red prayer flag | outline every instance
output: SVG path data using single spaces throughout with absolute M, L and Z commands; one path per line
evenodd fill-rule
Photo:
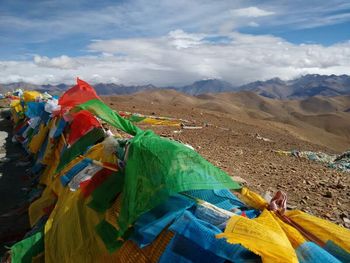
M 70 125 L 70 130 L 68 134 L 68 137 L 67 142 L 72 145 L 75 142 L 84 135 L 91 130 L 96 127 L 100 127 L 100 124 L 98 120 L 89 111 L 83 110 L 73 115 L 73 119 Z
M 86 198 L 91 195 L 92 192 L 107 179 L 107 177 L 111 175 L 114 172 L 105 168 L 95 174 L 91 179 L 84 181 L 80 183 L 81 192 L 84 198 Z
M 58 103 L 61 107 L 61 112 L 64 112 L 74 107 L 75 106 L 83 103 L 93 99 L 99 99 L 99 98 L 96 92 L 89 84 L 84 81 L 77 78 L 77 85 L 76 85 L 68 90 L 59 98 Z

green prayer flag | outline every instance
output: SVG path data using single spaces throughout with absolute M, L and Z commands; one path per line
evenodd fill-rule
M 124 182 L 124 175 L 122 172 L 118 171 L 119 172 L 114 173 L 107 178 L 100 186 L 93 191 L 92 195 L 92 199 L 89 203 L 88 206 L 98 212 L 103 212 L 107 210 L 113 203 L 116 197 L 122 190 Z
M 140 122 L 145 119 L 146 119 L 146 117 L 134 115 L 130 115 L 132 116 L 125 118 L 132 122 Z
M 95 128 L 93 129 L 83 136 L 69 148 L 64 149 L 58 166 L 56 170 L 56 172 L 60 172 L 64 167 L 74 159 L 80 155 L 81 155 L 90 147 L 103 140 L 105 135 L 103 129 L 101 128 Z
M 11 262 L 14 263 L 30 263 L 32 262 L 32 258 L 38 255 L 42 252 L 44 251 L 44 235 L 42 231 L 40 231 L 24 239 L 15 244 L 11 247 Z
M 98 99 L 94 99 L 86 102 L 82 104 L 76 106 L 75 109 L 86 110 L 87 110 L 93 114 L 106 122 L 114 127 L 119 129 L 129 134 L 134 135 L 142 131 L 141 129 L 131 123 L 130 121 L 123 118 L 117 113 L 110 108 L 104 103 L 100 100 Z
M 118 233 L 117 229 L 105 220 L 102 220 L 95 228 L 98 234 L 101 238 L 109 252 L 111 253 L 118 249 L 122 246 L 123 242 L 119 240 L 115 239 Z
M 128 152 L 124 183 L 123 194 L 122 207 L 118 222 L 121 228 L 119 234 L 122 235 L 133 222 L 143 213 L 166 201 L 169 196 L 176 193 L 190 190 L 211 189 L 241 189 L 240 185 L 232 180 L 226 173 L 206 160 L 197 152 L 178 142 L 161 137 L 148 130 L 137 134 L 131 141 Z

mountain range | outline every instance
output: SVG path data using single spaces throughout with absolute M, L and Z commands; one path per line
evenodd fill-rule
M 258 81 L 239 86 L 236 86 L 223 80 L 215 79 L 209 79 L 197 81 L 191 84 L 180 87 L 157 87 L 151 84 L 147 85 L 127 85 L 111 83 L 100 83 L 93 85 L 99 95 L 119 95 L 130 94 L 150 90 L 172 89 L 190 95 L 198 95 L 210 93 L 235 92 L 242 91 L 250 91 L 265 97 L 276 99 L 301 99 L 316 96 L 329 96 L 350 95 L 350 75 L 328 75 L 308 74 L 292 80 L 283 81 L 279 78 L 275 78 L 265 81 Z M 0 84 L 0 93 L 18 88 L 27 89 L 34 89 L 40 91 L 48 91 L 53 94 L 60 94 L 71 86 L 66 84 L 52 85 L 36 85 L 23 82 L 18 83 L 4 84 Z
M 346 75 L 325 75 L 309 74 L 293 80 L 286 81 L 276 78 L 265 81 L 259 81 L 247 84 L 239 87 L 239 90 L 245 90 L 254 92 L 265 97 L 283 99 L 291 99 L 304 98 L 316 96 L 337 96 L 350 94 L 350 76 Z

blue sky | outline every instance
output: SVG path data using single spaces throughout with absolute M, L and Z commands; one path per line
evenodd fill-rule
M 143 0 L 121 1 L 91 1 L 73 0 L 50 1 L 0 0 L 0 82 L 25 81 L 36 83 L 46 83 L 69 82 L 79 75 L 93 82 L 118 82 L 138 84 L 151 83 L 162 85 L 179 85 L 203 78 L 220 78 L 239 84 L 251 81 L 277 76 L 288 79 L 305 73 L 336 74 L 346 73 L 349 69 L 350 17 L 350 2 L 337 0 L 329 1 L 277 1 L 177 0 L 151 1 Z

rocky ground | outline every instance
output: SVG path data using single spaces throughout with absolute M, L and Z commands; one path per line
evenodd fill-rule
M 238 116 L 188 107 L 158 103 L 140 104 L 136 101 L 130 100 L 124 102 L 120 100 L 116 103 L 110 102 L 114 100 L 109 98 L 105 101 L 113 108 L 120 110 L 135 112 L 152 115 L 175 117 L 190 120 L 194 126 L 202 126 L 202 129 L 189 130 L 175 127 L 149 126 L 143 126 L 144 129 L 151 129 L 161 135 L 190 144 L 207 159 L 233 176 L 238 177 L 250 188 L 263 195 L 273 195 L 278 189 L 288 193 L 288 207 L 292 209 L 299 209 L 349 228 L 350 224 L 350 174 L 337 171 L 326 167 L 322 164 L 303 159 L 278 154 L 273 150 L 304 150 L 321 151 L 329 153 L 335 153 L 330 148 L 301 140 L 299 136 L 290 134 L 285 130 L 268 122 L 257 120 L 245 120 Z
M 0 256 L 4 253 L 5 249 L 4 245 L 10 246 L 15 241 L 22 238 L 23 236 L 29 228 L 28 217 L 26 209 L 26 203 L 28 190 L 30 186 L 30 182 L 26 176 L 26 170 L 31 163 L 21 161 L 27 157 L 21 145 L 11 142 L 12 124 L 7 118 L 9 115 L 9 110 L 0 108 L 0 198 L 0 252 Z M 26 164 L 28 166 L 23 166 L 22 164 Z

